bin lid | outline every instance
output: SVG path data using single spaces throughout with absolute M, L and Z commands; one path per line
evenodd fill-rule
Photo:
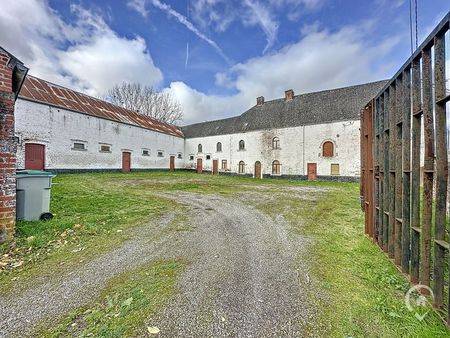
M 19 177 L 41 176 L 47 176 L 52 177 L 56 176 L 56 175 L 50 172 L 43 171 L 37 170 L 19 170 L 21 171 L 16 171 L 16 176 Z

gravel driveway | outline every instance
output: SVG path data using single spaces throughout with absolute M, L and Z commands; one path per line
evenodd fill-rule
M 161 330 L 160 337 L 297 337 L 306 336 L 301 327 L 314 317 L 313 309 L 308 305 L 304 288 L 312 287 L 307 271 L 307 266 L 300 258 L 306 243 L 300 236 L 292 236 L 288 233 L 287 224 L 281 216 L 275 221 L 257 210 L 236 200 L 191 194 L 178 195 L 177 199 L 190 207 L 192 223 L 197 229 L 187 235 L 179 248 L 179 253 L 193 262 L 179 281 L 180 293 L 158 314 L 147 321 L 147 325 L 156 326 Z
M 42 283 L 16 297 L 0 298 L 0 337 L 13 337 L 29 335 L 38 323 L 54 322 L 65 313 L 86 303 L 99 294 L 102 288 L 110 279 L 127 270 L 155 259 L 167 259 L 177 257 L 187 258 L 191 263 L 178 280 L 179 291 L 159 313 L 147 320 L 146 325 L 159 327 L 161 337 L 296 337 L 305 336 L 302 327 L 314 317 L 313 307 L 308 305 L 304 288 L 312 288 L 306 263 L 301 259 L 307 243 L 301 236 L 288 234 L 288 224 L 279 216 L 275 221 L 259 211 L 234 199 L 201 194 L 185 193 L 170 196 L 189 207 L 191 231 L 177 232 L 157 242 L 149 243 L 149 234 L 155 231 L 155 225 L 143 226 L 140 235 L 123 246 L 88 263 L 78 270 Z M 162 227 L 171 221 L 169 215 L 159 222 Z

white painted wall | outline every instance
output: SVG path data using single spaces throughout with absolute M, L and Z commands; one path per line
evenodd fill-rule
M 340 165 L 340 176 L 359 176 L 360 170 L 360 156 L 359 151 L 360 137 L 359 130 L 360 120 L 338 122 L 280 129 L 256 131 L 226 135 L 212 136 L 186 139 L 185 155 L 187 168 L 195 168 L 197 158 L 203 158 L 203 169 L 212 171 L 212 159 L 219 159 L 219 169 L 223 159 L 227 160 L 229 172 L 238 172 L 238 165 L 241 160 L 246 163 L 246 174 L 253 174 L 255 161 L 261 161 L 263 174 L 272 174 L 272 161 L 277 160 L 281 163 L 281 175 L 306 175 L 307 163 L 317 163 L 317 169 L 318 175 L 331 175 L 331 163 L 336 163 Z M 322 143 L 328 140 L 335 144 L 335 156 L 331 158 L 324 158 L 321 154 Z M 272 140 L 275 136 L 280 138 L 280 149 L 276 150 L 272 149 Z M 245 140 L 245 151 L 238 151 L 239 140 Z M 216 142 L 222 142 L 222 152 L 216 152 Z M 203 152 L 197 153 L 198 144 L 202 144 Z M 210 160 L 205 159 L 207 155 L 211 156 Z M 193 160 L 189 159 L 193 155 Z
M 165 169 L 169 168 L 170 155 L 176 155 L 176 168 L 183 168 L 185 163 L 184 150 L 184 139 L 138 127 L 95 117 L 67 110 L 25 100 L 19 98 L 16 102 L 15 113 L 15 123 L 16 135 L 19 139 L 17 158 L 17 168 L 24 169 L 24 152 L 26 143 L 38 143 L 46 145 L 46 169 L 120 169 L 122 165 L 122 151 L 131 151 L 131 169 Z M 86 151 L 72 150 L 74 140 L 86 142 Z M 100 144 L 111 144 L 111 153 L 100 152 Z M 142 149 L 148 149 L 150 156 L 142 156 Z M 157 157 L 157 151 L 163 151 L 164 157 Z M 178 153 L 183 154 L 182 159 L 177 158 Z

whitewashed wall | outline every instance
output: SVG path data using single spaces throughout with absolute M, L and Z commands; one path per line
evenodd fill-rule
M 241 160 L 246 163 L 246 174 L 254 174 L 254 165 L 256 161 L 261 161 L 263 174 L 272 174 L 272 161 L 277 160 L 281 163 L 281 175 L 306 175 L 307 163 L 317 163 L 317 171 L 318 175 L 330 176 L 331 172 L 331 164 L 340 164 L 340 176 L 359 176 L 360 168 L 360 156 L 359 151 L 360 137 L 359 130 L 360 124 L 359 120 L 355 120 L 288 128 L 248 132 L 226 135 L 212 136 L 186 139 L 185 155 L 187 168 L 195 168 L 197 158 L 203 158 L 203 168 L 211 171 L 213 159 L 219 159 L 219 169 L 223 159 L 227 160 L 228 170 L 232 172 L 238 172 L 238 165 Z M 321 148 L 324 141 L 332 141 L 335 146 L 335 156 L 328 158 L 321 157 Z M 276 150 L 272 149 L 272 140 L 275 136 L 280 138 L 280 149 Z M 242 151 L 238 150 L 240 140 L 244 140 L 246 149 Z M 216 152 L 216 142 L 222 142 L 222 152 Z M 202 144 L 202 153 L 197 152 L 198 144 Z M 211 160 L 206 160 L 207 155 L 211 156 Z M 191 161 L 190 156 L 195 158 Z
M 24 168 L 24 152 L 26 143 L 39 143 L 45 145 L 45 159 L 46 169 L 120 169 L 122 165 L 122 151 L 131 151 L 131 169 L 165 169 L 169 168 L 170 155 L 175 155 L 177 168 L 184 168 L 184 139 L 138 127 L 99 118 L 21 99 L 17 99 L 15 113 L 16 123 L 15 128 L 19 141 L 17 157 L 17 165 L 19 169 Z M 81 141 L 86 142 L 86 151 L 72 150 L 74 141 Z M 100 152 L 100 144 L 111 144 L 111 153 Z M 148 149 L 150 156 L 142 156 L 142 149 Z M 164 157 L 157 157 L 157 151 L 163 151 Z M 177 159 L 178 153 L 183 154 L 182 159 Z

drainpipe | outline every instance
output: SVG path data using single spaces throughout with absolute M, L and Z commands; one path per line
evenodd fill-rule
M 303 126 L 303 175 L 305 175 L 305 164 L 306 166 L 305 159 L 305 126 Z

